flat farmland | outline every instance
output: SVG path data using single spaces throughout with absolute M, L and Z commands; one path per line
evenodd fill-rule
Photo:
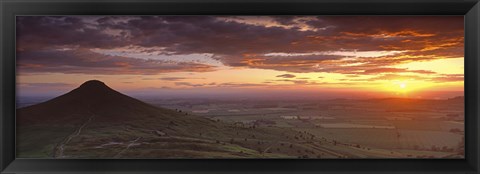
M 334 140 L 340 143 L 357 144 L 370 147 L 383 148 L 390 148 L 394 147 L 397 148 L 398 142 L 396 131 L 391 129 L 364 129 L 360 128 L 356 129 L 352 128 L 345 129 L 339 128 L 332 129 L 322 128 L 299 128 L 296 130 L 302 131 L 306 131 L 316 136 L 321 138 L 323 137 L 329 140 Z
M 254 150 L 263 149 L 271 155 L 287 154 L 291 157 L 297 157 L 307 155 L 312 158 L 311 151 L 315 152 L 316 158 L 373 158 L 377 157 L 392 158 L 463 158 L 464 116 L 463 105 L 456 104 L 457 100 L 426 100 L 404 99 L 379 99 L 377 100 L 343 100 L 305 101 L 298 103 L 287 101 L 263 101 L 244 103 L 226 102 L 202 103 L 198 105 L 182 105 L 185 112 L 201 117 L 206 117 L 216 121 L 222 122 L 249 129 L 268 128 L 277 128 L 281 130 L 298 132 L 296 134 L 284 135 L 287 141 L 279 139 L 267 141 L 258 136 L 250 141 L 237 141 L 238 145 Z M 302 146 L 286 148 L 286 144 L 293 140 L 301 142 Z M 242 134 L 234 139 L 242 139 Z M 265 143 L 258 145 L 258 141 Z M 243 138 L 251 138 L 251 135 Z M 173 105 L 174 108 L 181 108 Z
M 420 148 L 425 148 L 430 149 L 434 146 L 441 148 L 445 146 L 449 148 L 454 148 L 458 146 L 462 139 L 462 135 L 452 133 L 448 132 L 433 131 L 415 130 L 400 130 L 400 137 L 398 142 L 401 148 L 411 149 L 417 146 Z

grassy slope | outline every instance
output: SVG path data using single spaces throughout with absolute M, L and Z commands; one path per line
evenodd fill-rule
M 228 123 L 219 122 L 195 116 L 187 116 L 174 112 L 172 117 L 155 116 L 142 119 L 112 123 L 94 119 L 90 124 L 86 125 L 81 133 L 66 144 L 64 152 L 65 158 L 260 158 L 279 158 L 318 157 L 331 158 L 342 157 L 342 154 L 334 153 L 324 148 L 327 143 L 320 139 L 289 129 L 271 127 L 251 128 L 236 127 Z M 58 145 L 81 125 L 81 120 L 76 124 L 59 126 L 39 125 L 31 126 L 20 131 L 19 151 L 18 156 L 22 158 L 39 157 L 52 157 L 53 152 Z M 156 135 L 155 131 L 162 131 L 168 135 L 162 136 Z M 127 145 L 132 144 L 127 150 Z M 138 138 L 137 142 L 131 143 Z

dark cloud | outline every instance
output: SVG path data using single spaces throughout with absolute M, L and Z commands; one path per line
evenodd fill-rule
M 112 48 L 118 46 L 124 45 L 129 43 L 123 43 L 123 38 L 107 34 L 96 26 L 87 24 L 82 17 L 53 17 L 31 16 L 23 16 L 21 17 L 17 17 L 17 28 L 16 32 L 17 38 L 17 50 L 45 49 L 55 47 L 61 48 L 67 46 L 79 46 L 83 48 L 93 48 L 97 47 L 106 48 Z
M 247 83 L 221 83 L 216 86 L 221 87 L 251 87 L 260 86 L 264 86 L 263 84 Z
M 163 61 L 138 59 L 119 56 L 112 56 L 98 53 L 84 49 L 78 49 L 76 50 L 69 50 L 65 51 L 53 50 L 27 51 L 18 52 L 17 55 L 21 60 L 16 62 L 20 72 L 25 73 L 48 72 L 70 73 L 93 74 L 156 74 L 166 72 L 191 71 L 198 72 L 213 71 L 212 67 L 204 64 L 188 63 L 171 63 Z
M 187 82 L 175 82 L 174 84 L 177 86 L 181 86 L 196 87 L 201 87 L 209 85 L 207 84 L 198 84 Z
M 159 80 L 170 81 L 177 81 L 186 79 L 188 78 L 182 77 L 163 77 L 158 79 L 161 79 Z
M 300 37 L 306 34 L 279 27 L 268 27 L 248 25 L 240 23 L 218 20 L 213 16 L 180 16 L 158 17 L 150 16 L 152 17 L 143 17 L 113 24 L 107 20 L 103 20 L 99 25 L 108 28 L 123 30 L 129 33 L 128 41 L 133 44 L 145 47 L 167 47 L 166 51 L 168 51 L 172 54 L 211 53 L 218 55 L 240 55 L 246 53 L 266 53 L 274 51 L 288 50 L 288 45 Z
M 263 86 L 262 84 L 248 83 L 231 83 L 233 82 L 222 83 L 216 84 L 218 83 L 199 83 L 181 82 L 175 82 L 175 85 L 179 86 L 196 87 L 250 87 L 259 86 Z
M 277 22 L 280 24 L 285 25 L 291 25 L 296 24 L 295 19 L 297 19 L 297 16 L 273 16 L 272 18 Z
M 310 82 L 307 80 L 299 80 L 287 79 L 283 79 L 281 80 L 276 80 L 274 81 L 288 82 L 292 82 L 294 84 L 298 84 L 302 85 L 309 84 L 316 84 L 316 82 Z
M 178 81 L 182 80 L 195 79 L 206 79 L 204 78 L 199 78 L 183 77 L 162 77 L 157 79 L 160 79 L 158 80 L 171 81 Z
M 137 59 L 125 56 L 109 56 L 91 51 L 91 49 L 102 49 L 107 50 L 117 48 L 132 47 L 142 53 L 168 55 L 209 54 L 227 66 L 280 70 L 290 72 L 331 72 L 351 75 L 360 74 L 407 72 L 422 74 L 433 74 L 429 71 L 398 69 L 388 69 L 389 66 L 415 61 L 426 61 L 449 58 L 463 57 L 463 50 L 464 33 L 463 16 L 326 16 L 303 18 L 292 16 L 282 16 L 270 17 L 277 23 L 289 27 L 253 25 L 232 20 L 222 20 L 214 16 L 148 16 L 132 17 L 110 16 L 105 17 L 83 16 L 49 17 L 19 16 L 17 20 L 17 60 L 20 72 L 50 72 L 112 74 L 154 74 L 181 71 L 201 72 L 214 70 L 213 66 L 203 63 L 172 63 L 156 60 Z M 342 51 L 404 51 L 392 55 L 377 57 L 347 56 L 331 54 L 313 54 L 281 56 L 265 56 L 270 53 L 304 53 Z M 298 26 L 299 22 L 318 30 L 303 30 Z
M 278 75 L 275 77 L 288 78 L 295 78 L 296 76 L 292 74 L 281 74 L 283 75 Z

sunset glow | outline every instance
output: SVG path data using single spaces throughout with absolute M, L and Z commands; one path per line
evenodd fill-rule
M 133 94 L 155 95 L 159 92 L 201 91 L 211 93 L 222 91 L 263 91 L 267 89 L 271 91 L 309 91 L 313 93 L 345 94 L 372 97 L 389 97 L 407 93 L 411 97 L 445 98 L 463 94 L 463 33 L 463 16 L 413 17 L 388 16 L 383 17 L 351 16 L 292 16 L 272 17 L 268 16 L 218 17 L 211 16 L 193 17 L 104 17 L 86 16 L 84 17 L 17 17 L 17 67 L 19 95 L 23 96 L 36 95 L 57 95 L 67 91 L 87 80 L 96 79 L 104 81 L 119 90 Z

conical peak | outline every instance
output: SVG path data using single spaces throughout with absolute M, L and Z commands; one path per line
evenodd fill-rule
M 91 80 L 84 82 L 80 87 L 80 88 L 85 87 L 90 87 L 88 88 L 93 87 L 107 87 L 105 83 L 101 81 L 97 80 Z
M 97 80 L 90 80 L 85 82 L 77 89 L 84 89 L 89 91 L 106 90 L 113 90 L 107 86 L 104 82 Z
M 23 108 L 27 110 L 35 116 L 40 115 L 36 119 L 32 116 L 31 120 L 36 121 L 49 120 L 53 120 L 59 117 L 67 117 L 71 118 L 79 116 L 95 114 L 97 119 L 111 121 L 129 119 L 136 119 L 139 113 L 150 113 L 142 115 L 158 115 L 156 112 L 162 111 L 157 108 L 141 101 L 123 94 L 109 87 L 101 81 L 97 80 L 91 80 L 85 82 L 75 89 L 65 94 L 45 102 Z

